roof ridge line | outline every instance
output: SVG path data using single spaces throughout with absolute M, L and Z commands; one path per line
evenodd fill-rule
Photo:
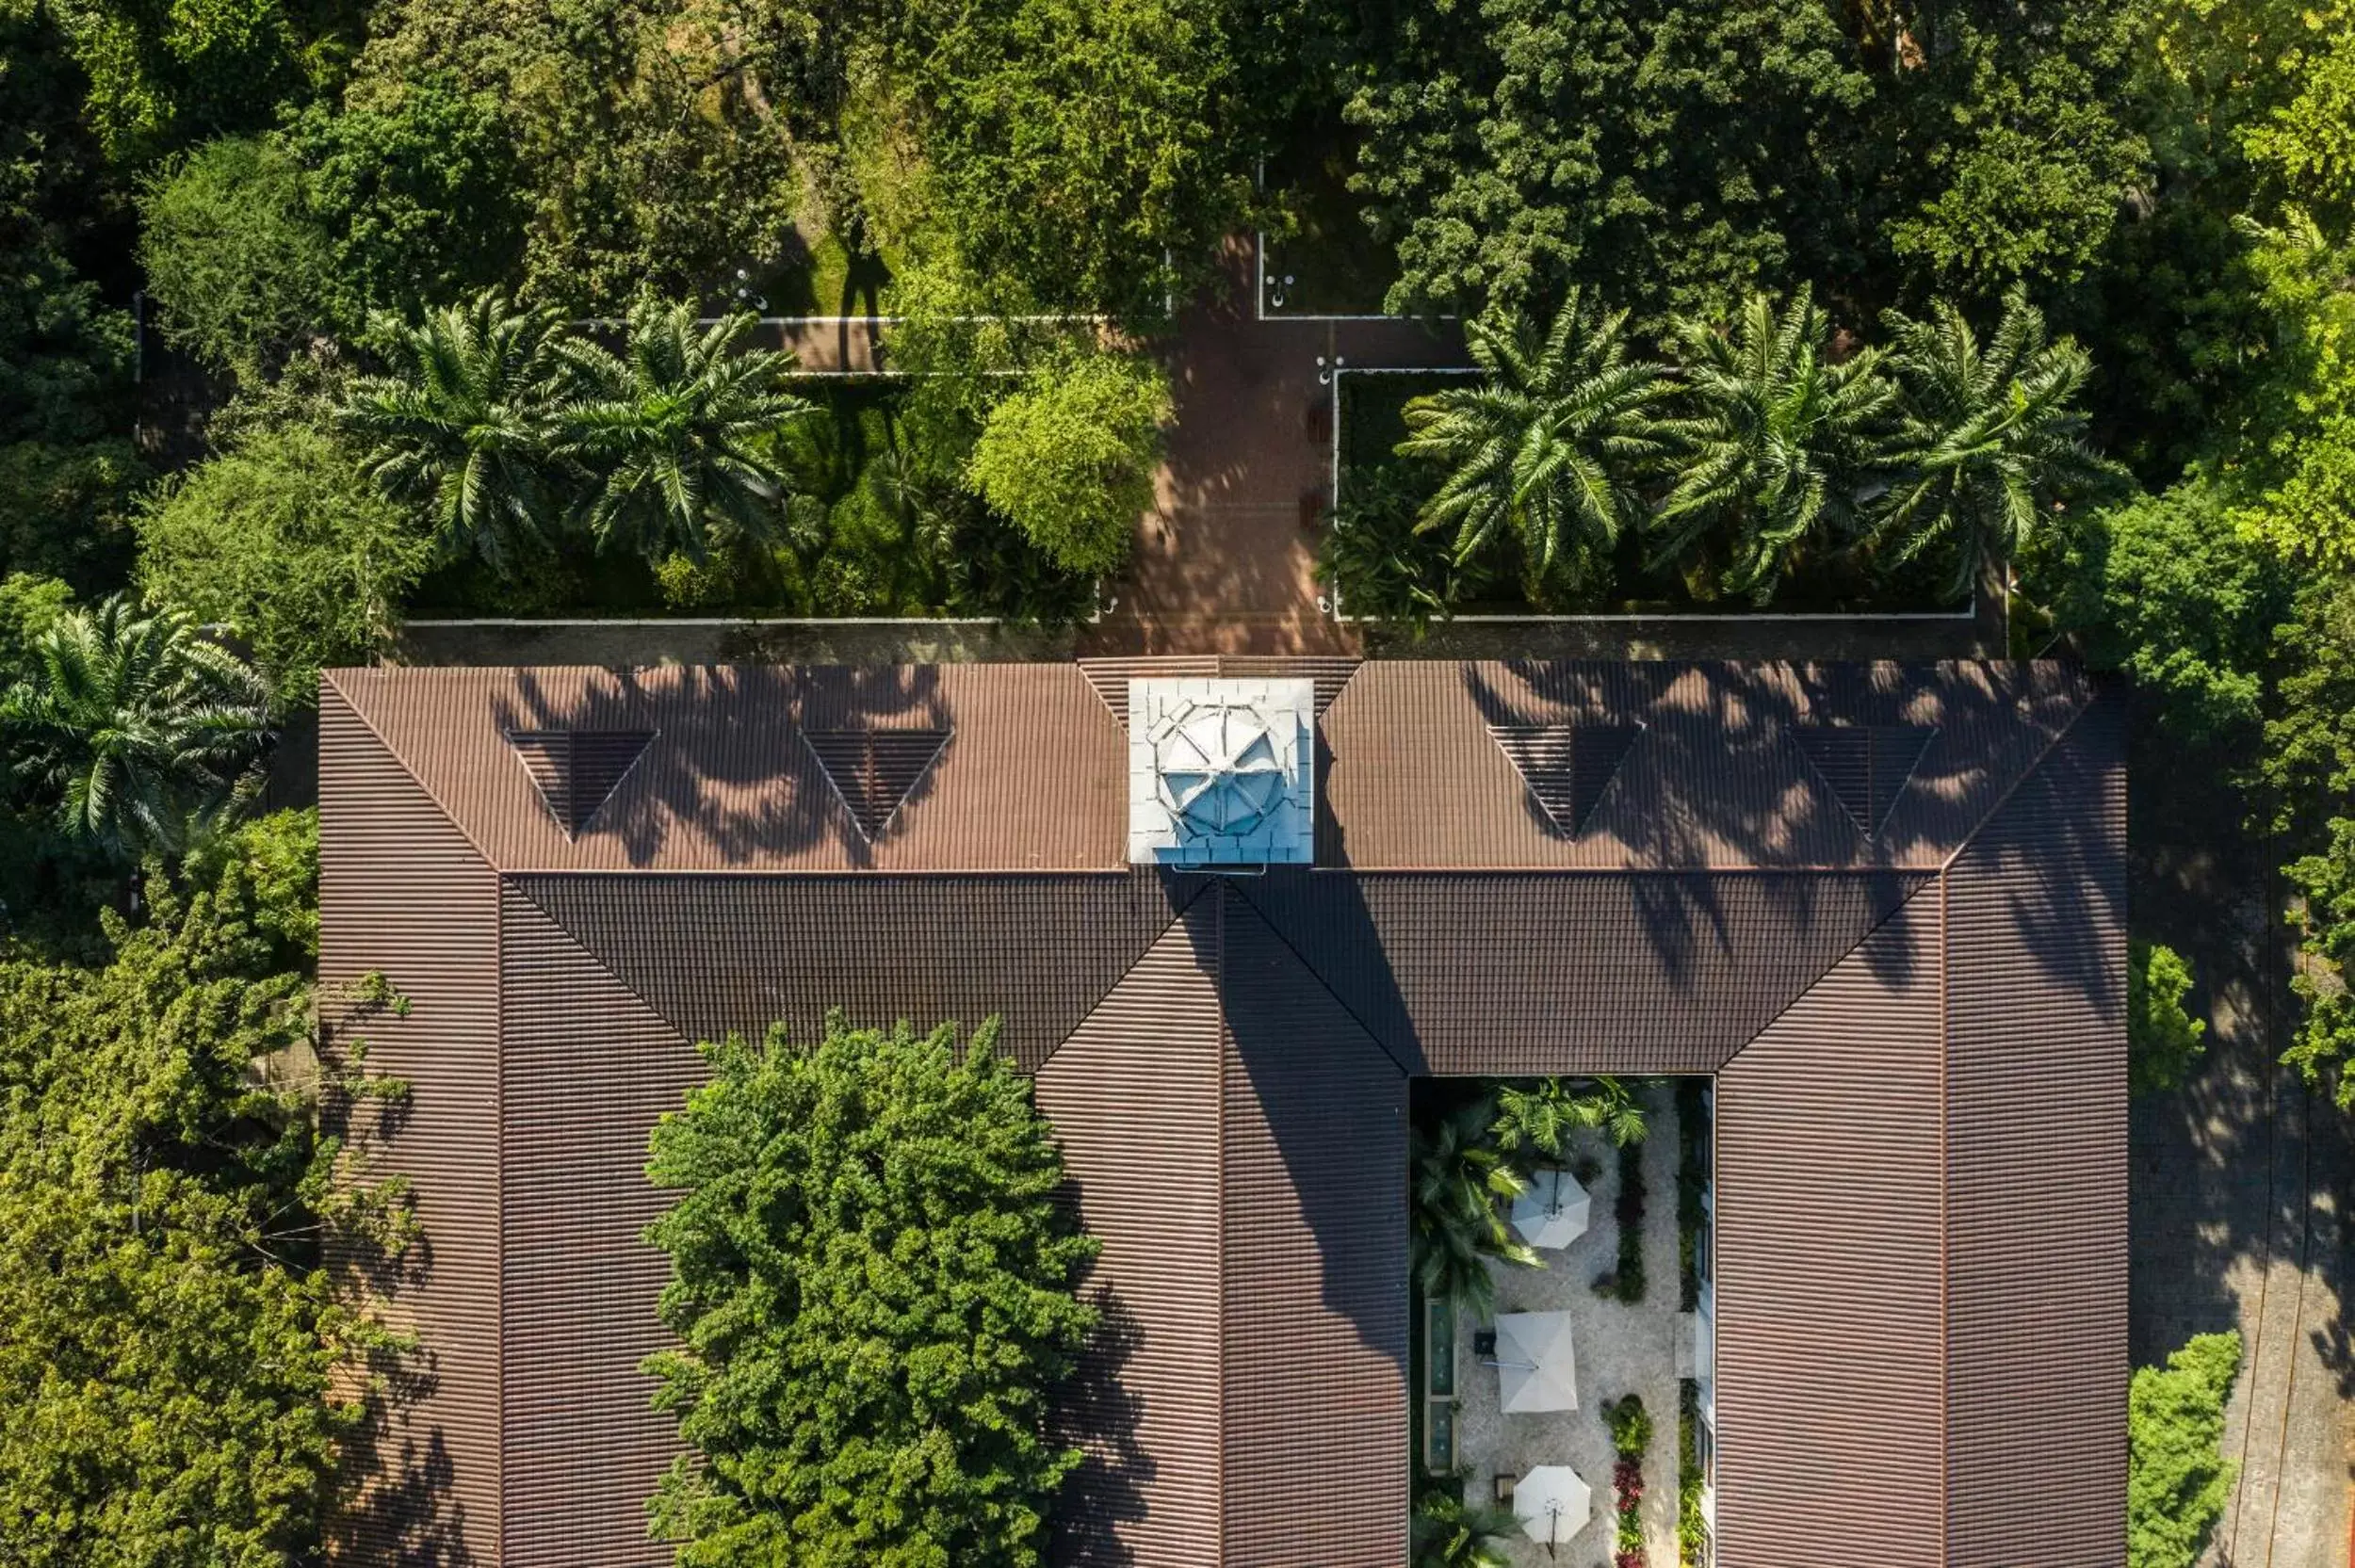
M 1133 975 L 1136 969 L 1186 917 L 1195 904 L 1211 890 L 1206 879 L 1206 885 L 1196 887 L 1192 894 L 1174 906 L 1168 921 L 1155 931 L 1129 964 L 1112 979 L 1102 992 L 1090 1000 L 1069 1030 L 1038 1059 L 1036 1066 L 1026 1070 L 1026 1075 L 1035 1078 L 1088 1023 L 1110 996 Z
M 1236 891 L 1254 916 L 1276 940 L 1328 997 L 1363 1033 L 1404 1076 L 1410 1078 L 1418 1075 L 1359 1014 L 1334 991 L 1329 982 L 1290 939 L 1281 927 L 1239 886 Z
M 593 966 L 642 1006 L 690 1048 L 705 1043 L 694 1037 L 694 1032 L 682 1027 L 662 1007 L 614 970 L 609 961 L 574 930 L 558 913 L 544 904 L 526 883 L 538 873 L 526 872 L 512 873 L 500 872 L 496 874 L 502 891 L 511 890 L 541 914 L 568 943 L 579 949 Z M 502 910 L 498 939 L 504 944 L 505 927 Z M 501 1026 L 504 1029 L 504 1010 L 502 1006 Z
M 2055 750 L 2071 735 L 2079 723 L 2101 699 L 2100 689 L 2089 687 L 2087 697 L 2047 741 L 2028 766 L 2009 784 L 1956 845 L 1935 869 L 1941 879 L 1974 844 L 1990 823 L 2006 808 L 2022 785 L 2038 774 Z
M 1827 978 L 1891 922 L 1907 910 L 1915 899 L 1945 881 L 1943 868 L 1934 871 L 1908 871 L 1896 875 L 1921 878 L 1920 881 L 1866 929 L 1801 989 L 1787 1003 L 1715 1065 L 1709 1075 L 1713 1079 L 1740 1058 L 1760 1038 L 1813 993 Z M 1946 957 L 1941 946 L 1939 962 L 1942 972 Z
M 330 685 L 349 713 L 395 764 L 404 778 L 421 793 L 493 874 L 504 878 L 508 872 L 425 780 L 338 681 L 332 680 L 336 671 L 322 671 L 322 682 Z

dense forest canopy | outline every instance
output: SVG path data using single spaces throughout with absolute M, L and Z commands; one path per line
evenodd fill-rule
M 2355 794 L 2355 15 L 2339 0 L 0 0 L 0 1232 L 73 1275 L 0 1269 L 1 1448 L 19 1452 L 50 1421 L 173 1527 L 140 1538 L 142 1563 L 310 1561 L 359 1412 L 347 1373 L 388 1347 L 317 1267 L 336 1080 L 254 1088 L 244 1067 L 300 1055 L 309 1028 L 309 849 L 300 817 L 256 817 L 277 734 L 312 702 L 319 669 L 385 655 L 411 613 L 970 615 L 1069 626 L 1115 585 L 1165 448 L 1172 308 L 1229 284 L 1232 240 L 1253 234 L 1348 307 L 1464 320 L 1480 375 L 1399 397 L 1378 441 L 1340 429 L 1348 467 L 1322 527 L 1332 587 L 1347 603 L 1409 627 L 1497 596 L 1541 608 L 1650 594 L 1683 604 L 2003 602 L 2015 655 L 2070 654 L 2126 673 L 2137 693 L 2136 830 L 2263 858 L 2300 954 L 2291 1060 L 2354 1106 Z M 2165 1094 L 2199 1070 L 2198 975 L 2136 932 L 2136 1085 Z M 89 1504 L 79 1463 L 0 1463 L 0 1560 L 62 1562 L 52 1522 Z M 883 377 L 811 378 L 750 316 L 888 314 Z M 212 1424 L 131 1454 L 109 1445 L 147 1409 L 203 1405 Z M 156 1293 L 152 1361 L 126 1351 L 123 1291 Z

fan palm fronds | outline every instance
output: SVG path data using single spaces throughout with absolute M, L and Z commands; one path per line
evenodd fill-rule
M 1606 560 L 1621 531 L 1643 516 L 1637 480 L 1669 450 L 1668 429 L 1659 411 L 1672 388 L 1665 365 L 1628 359 L 1622 333 L 1626 312 L 1603 312 L 1574 289 L 1540 342 L 1525 326 L 1492 315 L 1468 324 L 1469 350 L 1484 373 L 1477 382 L 1415 397 L 1404 412 L 1409 433 L 1397 451 L 1450 464 L 1449 476 L 1421 511 L 1422 529 L 1452 529 L 1459 563 L 1507 533 L 1519 541 L 1532 582 L 1560 572 L 1574 589 Z
M 171 612 L 145 614 L 119 596 L 88 612 L 68 612 L 48 628 L 34 647 L 31 672 L 0 700 L 0 735 L 13 781 L 25 798 L 51 810 L 61 832 L 120 854 L 177 849 L 231 806 L 268 738 L 269 692 L 262 677 L 229 651 L 204 639 L 187 616 Z
M 624 544 L 656 558 L 677 552 L 701 562 L 719 534 L 768 540 L 785 520 L 785 474 L 765 440 L 787 423 L 814 412 L 813 405 L 781 389 L 779 380 L 795 366 L 789 353 L 737 347 L 753 319 L 741 315 L 704 324 L 688 305 L 642 299 L 627 313 L 625 348 L 619 355 L 593 342 L 568 342 L 560 350 L 577 388 L 558 415 L 558 449 L 590 475 L 587 520 L 601 542 Z
M 357 381 L 339 411 L 342 424 L 364 444 L 365 468 L 393 497 L 423 507 L 431 518 L 446 558 L 475 552 L 496 571 L 512 576 L 547 538 L 560 510 L 550 492 L 555 318 L 547 313 L 516 310 L 498 291 L 486 291 L 470 301 L 429 313 L 419 325 L 395 330 L 395 371 Z

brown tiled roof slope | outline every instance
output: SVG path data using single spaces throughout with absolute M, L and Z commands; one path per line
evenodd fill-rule
M 688 1041 L 779 1021 L 810 1032 L 834 1006 L 872 1024 L 998 1014 L 1062 1135 L 1084 1220 L 1106 1243 L 1093 1278 L 1109 1327 L 1062 1409 L 1089 1459 L 1062 1514 L 1061 1560 L 1141 1565 L 1400 1563 L 1406 1489 L 1404 1086 L 1416 1074 L 1714 1073 L 1718 1075 L 1720 1527 L 1727 1561 L 1992 1567 L 2014 1560 L 2028 1519 L 2040 1562 L 2104 1568 L 2119 1561 L 2123 1479 L 2122 780 L 2116 699 L 2063 666 L 1790 667 L 1316 663 L 1324 800 L 1318 865 L 1240 879 L 1176 876 L 1123 864 L 1126 679 L 1172 667 L 332 672 L 322 694 L 324 971 L 390 973 L 417 1005 L 370 1025 L 371 1044 L 415 1087 L 395 1165 L 419 1176 L 434 1265 L 395 1297 L 444 1373 L 404 1431 L 401 1508 L 382 1512 L 387 1556 L 461 1537 L 476 1563 L 655 1564 L 639 1503 L 676 1446 L 635 1366 L 653 1343 L 661 1262 L 636 1239 L 664 1200 L 642 1180 L 643 1131 L 699 1072 Z M 837 736 L 877 726 L 949 735 L 871 838 L 801 729 Z M 569 721 L 613 739 L 573 752 L 606 761 L 563 819 L 509 733 L 543 736 Z M 1531 781 L 1610 730 L 1609 775 Z
M 1194 673 L 1207 662 L 1271 673 L 1286 660 L 1171 660 L 1109 664 L 609 670 L 410 669 L 330 671 L 327 684 L 499 871 L 1118 871 L 1126 860 L 1125 680 L 1155 669 Z M 1934 870 L 1944 863 L 2091 698 L 2088 678 L 2064 665 L 1666 665 L 1303 660 L 1297 671 L 1319 684 L 1319 865 L 1364 870 Z M 1575 825 L 1555 819 L 1493 731 L 1633 731 L 1593 810 Z M 863 729 L 948 736 L 872 839 L 812 744 Z M 552 733 L 626 738 L 634 759 L 593 812 L 566 795 L 563 819 L 533 770 Z M 1904 775 L 1863 804 L 1812 736 L 1892 729 L 1924 736 Z

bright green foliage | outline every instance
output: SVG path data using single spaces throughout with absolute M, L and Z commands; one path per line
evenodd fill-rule
M 463 138 L 497 136 L 510 145 L 516 173 L 507 197 L 524 217 L 519 234 L 484 233 L 480 266 L 503 250 L 505 264 L 492 277 L 531 303 L 555 305 L 569 316 L 618 313 L 642 291 L 697 297 L 734 267 L 774 258 L 804 176 L 786 121 L 803 96 L 802 83 L 764 81 L 750 69 L 753 57 L 812 35 L 847 44 L 850 16 L 816 18 L 788 5 L 687 7 L 670 0 L 572 0 L 559 7 L 511 0 L 408 0 L 375 8 L 372 32 L 343 97 L 347 111 L 392 118 L 359 131 L 349 150 L 358 162 L 376 147 L 406 156 L 414 137 L 447 124 Z M 372 210 L 398 227 L 410 192 L 459 185 L 486 197 L 495 165 L 470 165 L 489 149 L 470 140 L 439 168 L 413 163 L 376 186 Z M 431 107 L 411 100 L 423 83 L 459 106 Z M 484 97 L 499 105 L 495 132 L 481 120 Z M 454 194 L 455 217 L 487 216 Z M 444 233 L 438 246 L 465 245 L 474 237 Z
M 1172 399 L 1160 367 L 1139 357 L 1099 352 L 1066 356 L 993 407 L 968 461 L 967 479 L 991 505 L 1062 565 L 1076 572 L 1109 573 L 1125 559 L 1140 519 L 1152 503 L 1154 476 L 1161 453 L 1161 428 L 1170 415 Z
M 2342 224 L 2355 220 L 2355 40 L 2343 14 L 2317 35 L 2297 79 L 2297 95 L 2266 118 L 2243 125 L 2239 137 L 2250 159 L 2268 174 L 2285 199 L 2327 220 Z
M 2166 1367 L 2138 1367 L 2132 1380 L 2129 1406 L 2128 1568 L 2193 1568 L 2229 1495 L 2234 1465 L 2220 1455 L 2224 1406 L 2239 1369 L 2243 1345 L 2237 1332 L 2198 1335 L 2170 1355 Z
M 433 544 L 414 515 L 387 499 L 361 470 L 355 454 L 333 433 L 311 425 L 289 425 L 254 432 L 171 482 L 146 501 L 138 517 L 140 585 L 153 601 L 171 604 L 208 622 L 231 626 L 247 644 L 282 703 L 307 703 L 321 667 L 365 661 L 384 649 L 398 622 L 400 598 L 423 571 Z
M 2268 369 L 2243 412 L 2249 426 L 2244 443 L 2233 455 L 2251 479 L 2265 486 L 2261 500 L 2238 513 L 2241 524 L 2292 559 L 2324 564 L 2336 574 L 2355 570 L 2355 240 L 2327 235 L 2306 214 L 2293 209 L 2280 228 L 2252 228 L 2251 264 L 2261 281 L 2274 338 Z
M 1672 389 L 1665 364 L 1628 359 L 1622 336 L 1626 312 L 1603 312 L 1574 289 L 1541 343 L 1524 325 L 1491 315 L 1468 325 L 1470 351 L 1483 373 L 1479 381 L 1422 395 L 1405 407 L 1409 433 L 1399 453 L 1448 464 L 1448 477 L 1423 508 L 1421 526 L 1454 534 L 1456 559 L 1465 561 L 1502 535 L 1519 540 L 1527 575 L 1535 583 L 1558 576 L 1571 592 L 1586 585 L 1607 562 L 1623 527 L 1638 525 L 1646 510 L 1636 483 L 1669 449 L 1662 402 Z
M 1614 1076 L 1597 1076 L 1578 1089 L 1563 1078 L 1543 1078 L 1527 1085 L 1508 1084 L 1498 1089 L 1498 1116 L 1491 1132 L 1499 1147 L 1518 1156 L 1526 1143 L 1530 1157 L 1562 1158 L 1571 1133 L 1582 1129 L 1601 1131 L 1614 1146 L 1623 1148 L 1642 1141 L 1647 1132 L 1645 1114 L 1625 1082 Z
M 587 522 L 601 545 L 617 543 L 655 559 L 676 553 L 702 561 L 715 542 L 767 540 L 781 527 L 785 508 L 784 474 L 768 441 L 779 428 L 814 412 L 810 404 L 781 388 L 794 363 L 789 353 L 739 347 L 753 319 L 740 315 L 700 325 L 691 306 L 641 299 L 627 313 L 625 351 L 618 355 L 587 339 L 569 339 L 559 348 L 574 386 L 556 414 L 556 451 L 577 462 L 588 477 Z
M 1859 148 L 1867 170 L 1896 182 L 1910 208 L 1889 222 L 1885 243 L 1926 285 L 1992 299 L 2018 283 L 2070 283 L 2096 265 L 2129 194 L 2148 181 L 2149 149 L 2126 112 L 2120 89 L 2127 62 L 2149 46 L 2142 7 L 2110 0 L 2043 11 L 1990 3 L 1941 6 L 1914 18 L 1925 78 L 1915 86 L 1902 70 L 1882 89 L 1888 174 L 1874 167 L 1869 148 Z
M 315 889 L 271 872 L 258 884 L 245 854 L 227 847 L 181 891 L 171 879 L 151 877 L 145 923 L 105 917 L 105 954 L 92 968 L 0 962 L 0 1560 L 32 1568 L 285 1568 L 316 1559 L 323 1517 L 336 1492 L 337 1447 L 361 1414 L 330 1382 L 333 1368 L 367 1336 L 317 1271 L 319 1207 L 334 1146 L 317 1138 L 306 1100 L 258 1076 L 253 1067 L 309 1040 L 308 985 L 286 968 L 290 906 L 315 907 Z M 306 819 L 253 830 L 305 866 Z
M 307 90 L 328 73 L 334 49 L 327 45 L 337 21 L 356 18 L 356 8 L 291 6 L 281 0 L 55 0 L 53 10 L 89 82 L 86 115 L 110 156 L 131 162 L 148 158 L 210 134 L 266 124 L 278 103 Z
M 325 331 L 335 322 L 340 286 L 329 233 L 310 209 L 305 175 L 293 156 L 263 138 L 229 138 L 207 143 L 171 174 L 151 184 L 142 197 L 140 258 L 166 337 L 208 364 L 252 380 L 261 375 L 306 333 Z
M 1803 291 L 1778 313 L 1765 295 L 1752 295 L 1726 333 L 1705 322 L 1687 319 L 1678 328 L 1693 400 L 1677 477 L 1655 517 L 1657 558 L 1682 562 L 1705 543 L 1723 563 L 1722 590 L 1765 603 L 1794 566 L 1852 542 L 1861 530 L 1871 478 L 1889 464 L 1887 422 L 1895 396 L 1877 351 L 1867 348 L 1841 362 L 1830 357 L 1827 316 Z
M 365 449 L 364 467 L 393 497 L 426 509 L 446 558 L 477 553 L 498 573 L 518 574 L 545 546 L 560 512 L 547 475 L 557 395 L 552 315 L 515 310 L 494 290 L 464 303 L 435 310 L 414 328 L 382 330 L 395 339 L 394 371 L 355 383 L 339 410 L 342 423 Z
M 2029 541 L 2021 574 L 2028 595 L 2049 606 L 2061 627 L 2078 635 L 2088 661 L 2130 672 L 2142 698 L 2170 738 L 2202 748 L 2236 765 L 2256 752 L 2274 628 L 2290 613 L 2290 575 L 2269 549 L 2246 538 L 2233 525 L 2228 494 L 2213 480 L 2196 477 L 2159 494 L 2141 496 L 2101 512 L 2070 515 L 2041 538 Z
M 2322 574 L 2298 593 L 2294 614 L 2280 628 L 2276 646 L 2283 668 L 2278 687 L 2278 703 L 2264 732 L 2263 775 L 2275 799 L 2275 826 L 2304 845 L 2320 842 L 2330 819 L 2345 813 L 2347 801 L 2355 794 L 2355 582 Z
M 1047 1399 L 1097 1318 L 1073 1293 L 1095 1250 L 1056 1200 L 1063 1160 L 1026 1081 L 995 1049 L 995 1025 L 985 1025 L 960 1053 L 951 1030 L 855 1031 L 835 1018 L 819 1043 L 797 1046 L 779 1028 L 758 1044 L 736 1038 L 704 1048 L 713 1077 L 655 1128 L 648 1178 L 683 1195 L 646 1235 L 674 1263 L 659 1311 L 682 1344 L 646 1363 L 690 1450 L 668 1473 L 651 1508 L 657 1535 L 679 1543 L 682 1568 L 787 1561 L 820 1568 L 1015 1568 L 1040 1561 L 1046 1508 L 1080 1456 L 1046 1436 Z
M 0 579 L 0 688 L 11 684 L 29 670 L 34 648 L 47 629 L 73 606 L 71 588 L 60 580 L 31 574 L 13 574 Z
M 315 103 L 279 133 L 278 143 L 305 174 L 304 191 L 311 213 L 329 237 L 343 322 L 356 327 L 370 309 L 408 315 L 508 281 L 520 254 L 525 211 L 513 129 L 497 96 L 485 89 L 464 90 L 445 74 L 389 86 L 382 103 L 354 104 L 338 112 Z
M 2283 1055 L 2284 1063 L 2298 1068 L 2309 1084 L 2330 1084 L 2341 1109 L 2355 1109 L 2355 1076 L 2346 1067 L 2355 1049 L 2355 996 L 2348 990 L 2349 968 L 2355 967 L 2355 819 L 2336 817 L 2330 822 L 2328 841 L 2322 851 L 2300 858 L 2286 867 L 2286 875 L 2303 900 L 2305 936 L 2292 987 L 2306 1007 L 2294 1045 Z
M 1461 1479 L 1452 1478 L 1428 1483 L 1417 1495 L 1410 1534 L 1412 1568 L 1509 1568 L 1512 1561 L 1504 1544 L 1519 1533 L 1519 1526 L 1510 1510 L 1466 1502 Z
M 1236 155 L 1216 146 L 1211 120 L 1231 72 L 1219 8 L 1173 0 L 990 0 L 976 6 L 917 6 L 909 18 L 916 91 L 924 107 L 926 151 L 938 171 L 942 214 L 970 265 L 1015 280 L 1058 309 L 1158 313 L 1165 283 L 1164 251 L 1189 268 L 1242 201 L 1242 190 L 1218 166 Z
M 174 610 L 147 614 L 119 596 L 89 612 L 73 611 L 58 617 L 36 642 L 30 670 L 0 701 L 0 748 L 17 793 L 37 809 L 49 811 L 61 832 L 120 855 L 178 848 L 207 828 L 236 802 L 268 735 L 268 686 L 233 654 L 200 636 L 191 618 Z
M 1653 1433 L 1653 1422 L 1639 1396 L 1631 1393 L 1606 1405 L 1604 1412 L 1611 1434 L 1614 1450 L 1617 1457 L 1640 1462 L 1648 1453 Z
M 1898 564 L 1938 546 L 1954 558 L 1950 594 L 1963 597 L 1975 575 L 1998 572 L 2022 550 L 2042 512 L 2119 476 L 2084 444 L 2085 417 L 2077 399 L 2092 368 L 2087 355 L 2071 341 L 2049 342 L 2042 315 L 2016 293 L 2007 299 L 1996 331 L 1983 350 L 1966 317 L 1952 302 L 1938 300 L 1925 321 L 1891 312 L 1891 365 L 1901 390 L 1894 452 L 1903 475 L 1874 514 L 1873 536 Z
M 2130 945 L 2128 978 L 2129 1080 L 2132 1092 L 2140 1094 L 2181 1087 L 2204 1053 L 2205 1022 L 2189 1014 L 2182 1003 L 2193 985 L 2193 974 L 2182 956 L 2165 945 L 2136 941 Z
M 1505 1207 L 1529 1186 L 1525 1174 L 1493 1141 L 1496 1107 L 1485 1098 L 1455 1109 L 1428 1127 L 1416 1125 L 1409 1138 L 1409 1216 L 1414 1287 L 1426 1299 L 1448 1299 L 1473 1315 L 1485 1315 L 1494 1307 L 1495 1289 L 1488 1260 L 1536 1268 L 1539 1258 L 1510 1228 Z

